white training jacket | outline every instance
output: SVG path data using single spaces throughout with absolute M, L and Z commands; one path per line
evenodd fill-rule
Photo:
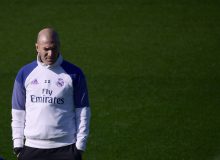
M 45 65 L 38 59 L 38 60 L 26 65 L 18 72 L 14 85 L 12 99 L 12 134 L 14 147 L 21 147 L 25 144 L 26 146 L 43 149 L 60 147 L 76 143 L 76 147 L 81 150 L 85 150 L 87 138 L 89 133 L 90 111 L 86 81 L 82 71 L 74 65 L 64 60 L 60 54 L 57 60 L 53 65 Z

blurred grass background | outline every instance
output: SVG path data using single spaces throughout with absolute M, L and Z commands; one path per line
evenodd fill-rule
M 169 160 L 220 160 L 220 85 L 219 67 L 220 17 L 220 1 L 214 0 L 196 0 L 192 1 L 186 0 L 111 0 L 47 0 L 43 1 L 14 0 L 1 2 L 0 27 L 0 89 L 0 109 L 0 155 L 9 160 L 15 160 L 12 150 L 11 129 L 11 96 L 14 79 L 20 67 L 36 58 L 34 45 L 37 34 L 43 27 L 52 26 L 59 32 L 61 41 L 63 57 L 81 67 L 85 73 L 87 78 L 92 109 L 91 132 L 88 142 L 87 150 L 84 156 L 85 160 Z

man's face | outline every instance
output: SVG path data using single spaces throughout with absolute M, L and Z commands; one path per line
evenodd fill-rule
M 36 49 L 39 55 L 42 62 L 47 65 L 51 65 L 55 63 L 58 57 L 59 53 L 59 44 L 56 42 L 50 41 L 46 40 L 48 41 L 41 41 L 36 43 Z

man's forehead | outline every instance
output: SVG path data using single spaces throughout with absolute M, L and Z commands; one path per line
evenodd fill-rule
M 57 47 L 57 44 L 55 43 L 39 43 L 37 44 L 44 48 L 52 48 Z
M 58 45 L 58 43 L 56 39 L 52 38 L 48 37 L 50 38 L 46 37 L 40 37 L 37 42 L 39 45 L 50 46 L 54 46 Z
M 47 43 L 56 41 L 56 38 L 54 36 L 48 35 L 41 35 L 39 36 L 37 41 L 40 43 Z
M 39 41 L 36 43 L 43 45 L 57 45 L 56 41 Z

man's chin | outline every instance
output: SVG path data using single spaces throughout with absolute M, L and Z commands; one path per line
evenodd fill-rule
M 48 61 L 44 64 L 49 65 L 51 65 L 55 63 L 52 61 Z

